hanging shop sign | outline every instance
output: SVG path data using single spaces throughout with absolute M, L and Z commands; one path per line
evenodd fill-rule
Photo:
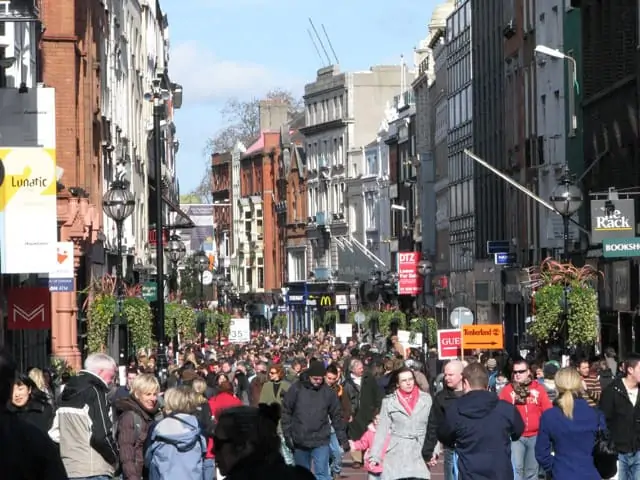
M 591 244 L 597 244 L 601 243 L 606 239 L 613 239 L 630 238 L 635 236 L 635 213 L 634 200 L 624 199 L 620 200 L 591 200 Z

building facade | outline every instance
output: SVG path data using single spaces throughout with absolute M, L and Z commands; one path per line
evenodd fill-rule
M 456 2 L 454 11 L 449 15 L 446 22 L 447 94 L 448 123 L 447 128 L 447 141 L 449 208 L 450 280 L 451 293 L 461 298 L 463 302 L 473 305 L 473 285 L 472 274 L 476 245 L 476 235 L 474 169 L 473 163 L 464 155 L 463 150 L 473 147 L 474 122 L 472 106 L 474 99 L 472 80 L 477 75 L 472 70 L 476 62 L 476 55 L 472 56 L 472 18 L 477 21 L 471 5 L 479 2 L 466 1 Z
M 313 280 L 317 282 L 341 282 L 345 290 L 350 290 L 351 283 L 357 279 L 367 278 L 372 269 L 388 267 L 362 243 L 363 235 L 358 238 L 353 234 L 358 231 L 357 213 L 363 211 L 362 183 L 357 181 L 350 192 L 351 180 L 361 178 L 365 170 L 364 147 L 376 136 L 380 120 L 387 101 L 400 92 L 402 79 L 406 73 L 406 66 L 376 66 L 365 72 L 340 73 L 337 65 L 319 69 L 316 81 L 305 86 L 305 126 L 302 132 L 305 136 L 307 160 L 308 204 L 308 219 L 307 234 L 309 242 L 308 271 L 313 273 Z
M 231 151 L 223 153 L 214 153 L 211 158 L 212 180 L 212 191 L 214 234 L 214 249 L 216 257 L 215 266 L 226 278 L 230 275 L 231 253 L 233 243 L 232 212 L 233 196 L 232 198 L 231 183 L 232 157 Z

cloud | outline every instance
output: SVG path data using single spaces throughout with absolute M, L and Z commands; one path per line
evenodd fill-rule
M 244 62 L 237 62 L 219 58 L 211 51 L 196 42 L 185 42 L 171 48 L 169 71 L 172 80 L 182 85 L 184 89 L 185 105 L 194 102 L 209 102 L 224 101 L 228 98 L 236 96 L 242 98 L 262 95 L 272 88 L 277 87 L 298 91 L 304 82 L 296 80 L 292 75 L 276 71 L 263 64 Z

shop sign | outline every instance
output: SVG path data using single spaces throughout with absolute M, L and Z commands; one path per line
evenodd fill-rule
M 635 207 L 634 200 L 622 199 L 624 200 L 591 200 L 591 244 L 597 244 L 602 242 L 606 239 L 617 239 L 635 237 Z
M 633 237 L 635 238 L 617 239 L 606 238 L 602 240 L 603 250 L 603 257 L 608 258 L 623 258 L 636 257 L 640 256 L 640 237 Z

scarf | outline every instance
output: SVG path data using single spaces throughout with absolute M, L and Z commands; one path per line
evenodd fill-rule
M 530 378 L 520 383 L 513 382 L 512 386 L 515 395 L 514 402 L 517 405 L 523 405 L 527 403 L 527 399 L 530 393 L 530 385 L 532 381 Z
M 419 389 L 415 385 L 411 392 L 407 393 L 399 388 L 396 391 L 397 396 L 398 400 L 403 407 L 409 415 L 411 415 L 418 401 L 419 395 Z

